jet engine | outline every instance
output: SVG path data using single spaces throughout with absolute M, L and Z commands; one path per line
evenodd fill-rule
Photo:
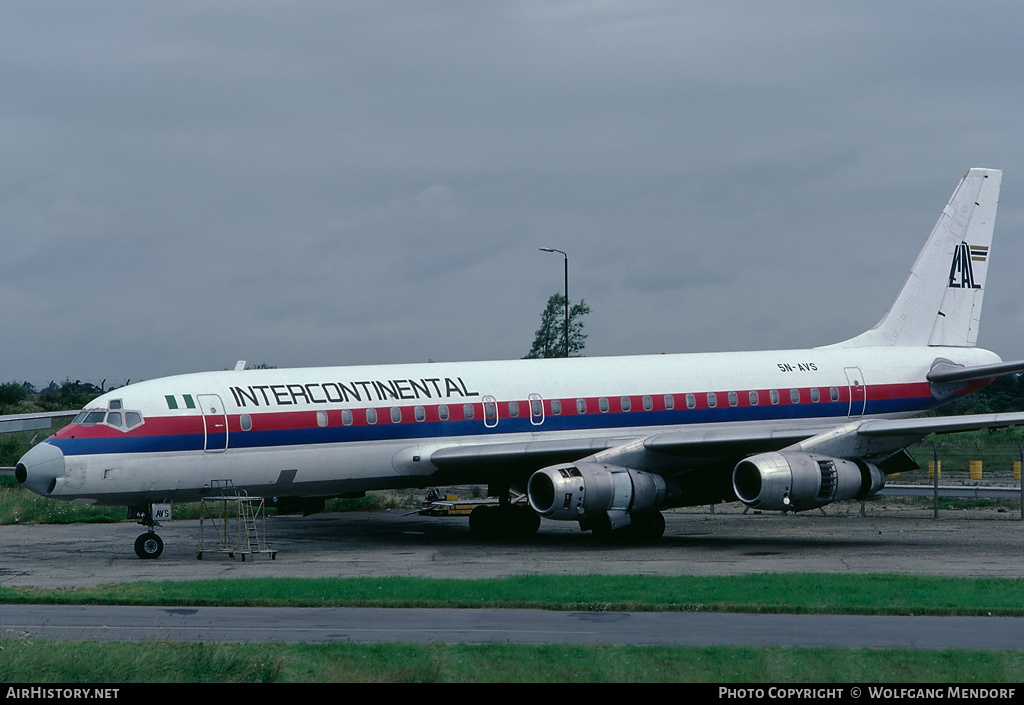
M 596 462 L 582 462 L 550 466 L 532 474 L 528 484 L 528 496 L 531 507 L 540 515 L 551 519 L 577 521 L 603 512 L 608 514 L 614 529 L 630 523 L 629 514 L 658 509 L 665 506 L 669 495 L 669 489 L 664 478 L 658 475 L 624 467 Z
M 772 510 L 797 511 L 818 508 L 837 500 L 866 499 L 877 493 L 885 485 L 885 475 L 878 467 L 860 460 L 853 461 L 806 453 L 779 451 L 752 456 L 740 462 L 733 471 L 733 488 L 738 498 L 749 507 Z

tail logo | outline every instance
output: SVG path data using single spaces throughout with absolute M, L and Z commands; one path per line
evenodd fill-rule
M 972 261 L 985 262 L 988 255 L 988 246 L 971 246 L 963 242 L 954 250 L 949 277 L 948 288 L 960 288 L 981 289 L 981 284 L 975 283 Z

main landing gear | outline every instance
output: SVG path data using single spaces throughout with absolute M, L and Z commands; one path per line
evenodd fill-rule
M 170 504 L 162 503 L 155 503 L 141 506 L 128 506 L 128 512 L 129 518 L 135 518 L 140 525 L 146 526 L 148 530 L 137 537 L 134 544 L 134 549 L 137 556 L 143 559 L 155 559 L 161 555 L 164 547 L 163 541 L 155 531 L 155 527 L 160 525 L 159 520 L 169 520 L 171 516 Z
M 528 504 L 510 501 L 508 485 L 489 488 L 489 495 L 500 497 L 498 506 L 482 505 L 475 508 L 469 516 L 469 525 L 473 534 L 482 538 L 499 539 L 522 539 L 534 535 L 540 527 L 541 518 Z
M 580 528 L 585 531 L 590 530 L 596 539 L 604 543 L 622 542 L 627 543 L 648 543 L 658 540 L 663 536 L 665 529 L 665 518 L 659 511 L 641 511 L 630 513 L 630 524 L 613 529 L 611 519 L 606 512 L 597 513 L 585 521 L 580 520 Z
M 506 506 L 492 506 L 482 505 L 475 508 L 469 516 L 469 525 L 472 533 L 483 538 L 500 538 L 519 539 L 531 536 L 537 532 L 542 519 L 529 506 L 507 504 Z

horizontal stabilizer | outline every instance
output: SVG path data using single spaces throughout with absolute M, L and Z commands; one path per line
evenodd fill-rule
M 979 366 L 965 367 L 943 362 L 937 362 L 927 376 L 928 381 L 935 383 L 946 383 L 963 382 L 1005 376 L 1024 372 L 1024 361 L 1011 361 Z

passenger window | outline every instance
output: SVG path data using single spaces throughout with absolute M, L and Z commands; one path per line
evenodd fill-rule
M 713 392 L 708 392 L 707 395 L 707 403 L 709 408 L 715 408 L 717 405 L 717 395 Z
M 642 398 L 642 403 L 644 411 L 652 411 L 653 405 L 652 398 L 648 395 L 644 395 Z
M 799 389 L 790 389 L 790 398 L 792 404 L 800 404 L 800 393 Z
M 692 409 L 696 407 L 695 395 L 691 393 L 687 393 L 685 396 L 686 401 L 686 405 L 688 409 Z
M 770 399 L 771 404 L 775 405 L 780 403 L 780 395 L 778 390 L 773 389 L 769 391 Z
M 250 431 L 252 428 L 252 420 L 250 415 L 246 414 L 242 414 L 239 419 L 240 425 L 242 431 Z
M 391 407 L 390 414 L 391 422 L 396 424 L 401 423 L 402 419 L 402 412 L 400 407 Z
M 752 406 L 757 406 L 759 403 L 759 393 L 755 390 L 751 390 L 748 394 L 749 404 Z
M 599 411 L 602 413 L 607 413 L 609 410 L 609 404 L 608 399 L 604 397 L 600 397 L 598 401 L 599 403 Z
M 474 408 L 472 404 L 464 404 L 463 407 L 464 420 L 472 420 L 475 416 L 474 412 Z
M 631 402 L 629 396 L 624 396 L 620 398 L 621 411 L 625 412 L 629 412 L 631 409 Z
M 352 425 L 354 421 L 352 412 L 348 409 L 343 409 L 341 412 L 341 416 L 343 425 L 348 426 Z
M 673 395 L 664 395 L 664 401 L 665 407 L 668 411 L 674 409 L 674 399 Z
M 838 388 L 834 386 L 830 388 L 830 397 L 831 401 L 835 402 L 839 400 L 839 392 Z
M 557 399 L 553 399 L 551 402 L 551 409 L 553 415 L 561 415 L 561 402 Z
M 730 407 L 734 407 L 738 405 L 738 396 L 736 392 L 730 391 L 728 394 L 728 400 Z
M 531 413 L 532 417 L 536 418 L 540 418 L 543 414 L 543 410 L 542 403 L 540 399 L 530 399 L 531 409 Z
M 368 408 L 366 411 L 366 418 L 367 424 L 372 425 L 377 424 L 377 413 L 376 409 L 372 408 Z
M 447 405 L 441 404 L 443 405 L 439 405 L 438 410 L 439 419 L 442 421 L 446 421 L 450 418 L 449 409 Z
M 414 417 L 417 422 L 421 422 L 425 421 L 425 410 L 423 406 L 416 406 L 414 409 Z
M 485 419 L 489 421 L 493 421 L 497 416 L 497 409 L 496 402 L 490 401 L 485 401 L 483 405 Z
M 587 400 L 579 397 L 576 401 L 576 408 L 578 414 L 587 414 Z
M 510 401 L 508 405 L 508 412 L 510 417 L 514 418 L 519 416 L 519 406 L 518 402 L 514 401 Z
M 820 400 L 820 394 L 818 388 L 811 388 L 810 395 L 812 403 L 818 403 Z

